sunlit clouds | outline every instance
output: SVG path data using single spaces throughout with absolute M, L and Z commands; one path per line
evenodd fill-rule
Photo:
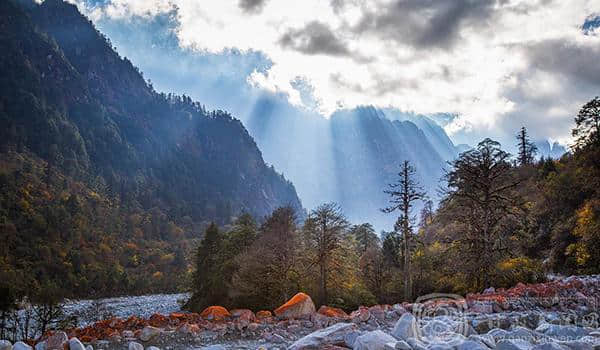
M 572 119 L 580 105 L 600 92 L 600 20 L 600 2 L 592 0 L 557 1 L 476 0 L 395 0 L 333 1 L 311 0 L 296 1 L 266 0 L 261 1 L 131 0 L 111 0 L 94 5 L 92 1 L 76 0 L 80 6 L 94 21 L 103 17 L 122 18 L 137 16 L 149 17 L 172 11 L 176 13 L 177 25 L 173 28 L 181 47 L 214 54 L 234 48 L 243 52 L 261 52 L 272 64 L 266 69 L 257 69 L 244 79 L 249 86 L 285 95 L 293 105 L 328 116 L 340 108 L 350 108 L 360 105 L 372 105 L 428 114 L 449 112 L 458 116 L 444 127 L 458 142 L 472 143 L 482 135 L 505 137 L 522 125 L 529 126 L 534 137 L 552 138 L 568 143 Z

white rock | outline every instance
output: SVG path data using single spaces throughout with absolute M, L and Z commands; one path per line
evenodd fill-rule
M 84 348 L 87 350 L 94 350 L 93 346 L 92 345 L 88 345 Z
M 226 349 L 223 345 L 217 344 L 218 345 L 213 345 L 205 347 L 200 348 L 200 350 L 226 350 Z
M 419 340 L 415 338 L 409 338 L 405 340 L 411 347 L 412 349 L 417 350 L 426 350 L 426 345 L 422 342 Z
M 47 348 L 47 342 L 45 341 L 44 341 L 37 343 L 35 346 L 35 350 L 46 350 Z
M 128 350 L 144 350 L 144 348 L 142 344 L 132 341 L 128 343 Z
M 395 343 L 395 349 L 400 350 L 412 350 L 411 344 L 410 346 L 406 341 L 400 340 Z
M 459 350 L 487 350 L 488 348 L 481 343 L 477 341 L 471 340 L 467 340 L 457 345 L 456 349 Z
M 146 342 L 158 335 L 162 332 L 162 329 L 150 326 L 147 326 L 142 329 L 140 336 L 140 340 Z
M 559 344 L 571 350 L 593 350 L 594 348 L 593 344 L 587 342 L 581 341 L 565 341 L 563 342 L 559 342 Z
M 494 339 L 491 335 L 485 334 L 481 335 L 471 335 L 467 338 L 470 340 L 478 342 L 492 349 L 496 347 L 496 343 Z
M 363 334 L 356 339 L 353 346 L 353 350 L 384 350 L 386 343 L 395 343 L 396 339 L 390 335 L 380 330 L 376 330 L 369 332 Z
M 12 348 L 14 350 L 32 350 L 33 348 L 27 344 L 23 342 L 19 341 L 20 342 L 15 343 Z
M 497 343 L 496 350 L 531 350 L 532 346 L 532 344 L 526 341 L 518 339 L 505 339 Z
M 566 348 L 556 343 L 552 342 L 547 342 L 549 343 L 545 343 L 534 345 L 532 348 L 532 350 L 566 350 Z
M 331 326 L 309 334 L 301 338 L 292 344 L 288 349 L 289 350 L 311 349 L 326 345 L 333 344 L 344 343 L 346 335 L 356 331 L 358 328 L 354 323 L 338 323 Z
M 394 328 L 391 334 L 398 339 L 402 340 L 406 340 L 410 338 L 414 338 L 418 336 L 419 330 L 415 317 L 409 313 L 404 313 L 396 323 Z
M 12 348 L 12 343 L 10 341 L 6 340 L 0 340 L 0 350 L 11 350 Z
M 151 346 L 147 348 L 145 349 L 147 350 L 161 350 L 161 349 L 155 346 Z
M 70 350 L 86 350 L 85 347 L 78 338 L 74 337 L 68 341 Z
M 559 325 L 553 324 L 543 323 L 535 329 L 536 331 L 542 333 L 547 336 L 554 338 L 558 340 L 574 340 L 582 337 L 588 335 L 589 331 L 581 327 L 570 325 Z

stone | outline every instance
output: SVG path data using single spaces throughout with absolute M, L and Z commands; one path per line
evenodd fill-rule
M 210 306 L 205 309 L 201 312 L 201 317 L 210 321 L 222 321 L 227 319 L 231 317 L 231 315 L 227 309 L 221 306 Z
M 422 329 L 422 335 L 429 338 L 435 337 L 442 333 L 453 331 L 453 327 L 449 323 L 441 321 L 442 320 L 433 319 L 425 325 Z
M 522 327 L 515 327 L 515 328 L 505 333 L 504 338 L 509 339 L 519 339 L 524 340 L 530 343 L 532 343 L 535 341 L 535 337 L 532 331 L 526 328 Z
M 493 308 L 492 303 L 488 302 L 476 302 L 471 306 L 469 307 L 469 311 L 475 313 L 486 314 L 490 314 L 494 312 Z
M 402 340 L 400 340 L 395 343 L 395 349 L 398 350 L 412 350 L 412 347 L 406 342 Z
M 382 306 L 380 305 L 375 305 L 368 308 L 370 315 L 380 321 L 383 321 L 385 318 L 385 312 Z
M 142 344 L 132 341 L 128 343 L 128 350 L 144 350 L 144 348 Z
M 135 336 L 133 331 L 129 330 L 125 330 L 121 332 L 121 336 L 125 338 L 134 338 L 134 336 Z
M 541 323 L 536 329 L 536 331 L 545 335 L 553 338 L 559 340 L 574 340 L 582 337 L 588 335 L 589 331 L 582 327 L 575 326 L 571 325 L 560 325 L 545 323 Z
M 344 343 L 346 335 L 359 329 L 354 323 L 338 323 L 329 327 L 309 334 L 299 339 L 290 346 L 287 350 L 296 350 L 320 348 L 326 345 L 340 344 Z
M 205 347 L 201 347 L 200 350 L 226 350 L 226 349 L 223 345 L 217 344 L 216 345 L 212 345 Z
M 11 350 L 12 348 L 12 343 L 10 341 L 6 340 L 0 340 L 0 350 Z
M 261 310 L 256 313 L 256 317 L 261 320 L 271 318 L 272 316 L 272 315 L 271 311 L 265 310 Z
M 485 334 L 483 335 L 471 335 L 467 338 L 470 340 L 482 343 L 484 345 L 492 349 L 496 347 L 496 343 L 493 337 L 489 335 Z
M 322 315 L 329 317 L 344 319 L 348 319 L 349 315 L 341 309 L 333 307 L 331 307 L 323 305 L 324 306 L 321 306 L 317 312 Z
M 46 341 L 40 341 L 42 342 L 38 342 L 35 346 L 35 350 L 45 350 L 47 349 L 47 345 Z
M 235 309 L 230 311 L 231 316 L 236 320 L 250 323 L 251 322 L 255 322 L 257 319 L 255 315 L 251 310 L 247 309 Z
M 398 339 L 402 340 L 406 340 L 410 338 L 414 338 L 418 336 L 419 332 L 419 329 L 417 324 L 416 319 L 411 313 L 405 313 L 401 317 L 396 323 L 392 332 L 392 336 Z
M 84 348 L 87 350 L 94 350 L 93 346 L 92 345 L 88 345 Z
M 353 311 L 350 315 L 352 322 L 357 323 L 367 322 L 370 319 L 371 315 L 368 309 L 364 307 L 361 307 L 357 310 Z
M 155 346 L 149 346 L 151 347 L 147 347 L 146 350 L 161 350 L 161 349 Z
M 62 331 L 57 331 L 59 332 L 54 332 L 51 336 L 47 338 L 46 342 L 46 346 L 47 350 L 63 350 L 63 343 L 64 345 L 68 341 L 68 337 L 66 333 Z
M 505 339 L 497 343 L 496 350 L 531 350 L 532 346 L 532 344 L 523 340 L 517 339 Z
M 78 338 L 74 337 L 68 340 L 69 347 L 69 350 L 85 350 L 85 347 Z
M 23 342 L 19 341 L 14 344 L 12 348 L 14 350 L 33 350 L 33 348 L 27 344 Z
M 352 348 L 356 339 L 361 333 L 358 331 L 352 331 L 344 336 L 344 343 L 348 348 Z
M 566 350 L 566 348 L 556 343 L 552 342 L 548 342 L 548 343 L 537 344 L 533 346 L 531 350 Z
M 559 342 L 559 344 L 570 350 L 593 350 L 594 348 L 593 344 L 587 342 L 574 340 L 576 341 L 563 341 Z
M 426 350 L 426 345 L 422 342 L 419 340 L 415 338 L 410 338 L 405 341 L 410 345 L 412 349 L 417 350 Z
M 158 335 L 162 332 L 162 329 L 155 327 L 151 326 L 147 326 L 143 328 L 139 338 L 143 341 L 146 342 Z
M 395 304 L 392 306 L 392 310 L 399 316 L 403 316 L 402 315 L 408 312 L 402 305 L 403 304 Z
M 367 332 L 357 337 L 353 345 L 353 350 L 384 350 L 386 343 L 395 343 L 396 339 L 390 335 L 380 330 L 374 330 L 376 331 Z
M 315 306 L 310 296 L 304 293 L 300 292 L 294 296 L 284 304 L 277 308 L 274 312 L 276 316 L 284 318 L 299 318 L 305 316 L 309 316 L 316 312 Z
M 458 350 L 487 350 L 488 348 L 481 343 L 477 341 L 471 340 L 467 340 L 458 344 L 456 348 Z

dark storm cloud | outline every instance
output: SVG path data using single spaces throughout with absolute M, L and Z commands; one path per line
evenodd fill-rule
M 462 29 L 466 27 L 487 27 L 489 21 L 494 14 L 494 6 L 497 0 L 399 0 L 375 10 L 364 12 L 361 20 L 352 30 L 359 34 L 371 34 L 385 39 L 412 46 L 419 49 L 434 48 L 450 49 L 460 38 Z
M 239 0 L 238 6 L 246 13 L 254 14 L 259 13 L 261 12 L 263 8 L 267 1 L 268 0 Z
M 279 44 L 285 48 L 290 48 L 308 55 L 312 55 L 321 54 L 335 56 L 348 56 L 352 54 L 344 42 L 335 35 L 329 26 L 320 22 L 314 21 L 309 23 L 303 28 L 288 30 L 279 40 Z
M 573 88 L 577 89 L 578 85 L 584 82 L 596 87 L 600 87 L 600 53 L 600 46 L 596 45 L 572 42 L 557 39 L 555 40 L 548 40 L 538 43 L 526 45 L 523 49 L 531 67 L 555 74 L 559 74 L 568 79 L 575 84 Z

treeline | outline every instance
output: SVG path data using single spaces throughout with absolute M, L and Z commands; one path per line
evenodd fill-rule
M 414 299 L 418 296 L 433 292 L 468 293 L 491 287 L 509 287 L 519 282 L 543 281 L 548 272 L 567 274 L 600 273 L 600 98 L 595 98 L 584 106 L 578 114 L 573 134 L 576 140 L 571 152 L 560 159 L 536 159 L 536 149 L 523 127 L 517 135 L 518 154 L 514 157 L 503 150 L 498 142 L 487 138 L 449 164 L 450 168 L 444 177 L 445 194 L 436 211 L 415 179 L 415 168 L 408 162 L 402 162 L 397 181 L 384 191 L 390 196 L 390 206 L 381 210 L 398 217 L 394 230 L 377 235 L 369 223 L 351 226 L 335 204 L 325 204 L 313 210 L 300 226 L 293 211 L 287 207 L 277 209 L 259 226 L 247 215 L 240 218 L 230 231 L 220 231 L 214 224 L 209 227 L 197 251 L 193 295 L 187 306 L 194 311 L 215 304 L 231 307 L 248 307 L 256 309 L 273 309 L 299 290 L 313 295 L 317 303 L 352 309 L 362 304 L 389 303 Z M 413 209 L 419 202 L 422 207 L 418 224 Z

